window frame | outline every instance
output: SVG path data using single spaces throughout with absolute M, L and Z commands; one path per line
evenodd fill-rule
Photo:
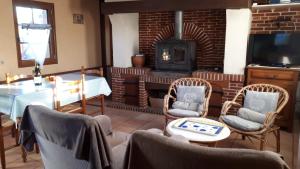
M 50 54 L 50 58 L 46 58 L 44 64 L 45 65 L 56 64 L 58 63 L 57 54 L 56 32 L 55 23 L 55 17 L 54 4 L 52 3 L 43 2 L 28 0 L 13 0 L 13 9 L 14 21 L 16 40 L 17 54 L 18 66 L 19 68 L 26 67 L 30 67 L 35 65 L 35 61 L 33 60 L 22 60 L 22 58 L 20 46 L 20 39 L 18 27 L 18 24 L 16 7 L 21 7 L 36 8 L 40 9 L 47 10 L 47 16 L 48 22 L 51 26 L 49 41 Z

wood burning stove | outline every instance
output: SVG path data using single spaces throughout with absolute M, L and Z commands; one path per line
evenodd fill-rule
M 191 73 L 196 67 L 196 44 L 194 41 L 190 41 L 182 40 L 183 24 L 183 12 L 181 11 L 177 11 L 175 17 L 175 38 L 173 39 L 168 40 L 160 41 L 156 44 L 156 51 L 155 66 L 156 70 L 161 71 L 172 71 L 189 72 Z
M 161 41 L 156 44 L 156 55 L 155 66 L 156 70 L 163 71 L 173 71 L 188 72 L 192 72 L 196 67 L 196 58 L 195 54 L 196 48 L 196 43 L 193 41 L 188 41 L 175 39 L 173 40 L 169 40 Z

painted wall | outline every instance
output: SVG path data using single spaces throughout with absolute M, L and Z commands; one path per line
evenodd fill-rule
M 226 14 L 227 19 L 226 30 L 225 48 L 224 67 L 224 73 L 227 74 L 244 74 L 244 71 L 246 64 L 247 47 L 249 34 L 250 34 L 252 15 L 250 10 L 248 9 L 227 9 Z
M 41 73 L 51 73 L 79 69 L 81 65 L 88 67 L 100 66 L 101 64 L 100 44 L 99 9 L 99 0 L 39 0 L 41 1 L 54 3 L 55 9 L 56 32 L 57 46 L 58 64 L 45 66 Z M 12 0 L 0 0 L 0 19 L 1 23 L 0 30 L 0 78 L 2 81 L 4 77 L 4 73 L 11 73 L 15 74 L 20 73 L 27 74 L 31 74 L 33 68 L 18 68 L 17 59 L 17 55 L 14 24 L 13 13 Z M 84 15 L 84 24 L 73 24 L 72 14 L 77 13 Z
M 109 15 L 110 20 L 112 25 L 112 31 L 113 59 L 113 66 L 116 67 L 131 67 L 132 65 L 131 61 L 131 57 L 139 52 L 139 31 L 138 22 L 139 14 L 137 13 L 125 13 L 121 14 L 117 14 Z M 135 1 L 133 0 L 105 0 L 105 2 L 112 2 L 131 1 Z
M 139 45 L 139 27 L 138 22 L 139 14 L 137 13 L 131 13 L 129 14 L 118 14 L 110 15 L 110 19 L 112 24 L 112 28 L 113 50 L 113 65 L 116 67 L 131 67 L 132 65 L 131 60 L 131 56 L 138 53 Z

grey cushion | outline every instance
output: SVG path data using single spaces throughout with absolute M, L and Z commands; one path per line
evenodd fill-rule
M 189 110 L 175 109 L 170 109 L 169 108 L 168 113 L 175 116 L 184 117 L 198 117 L 202 114 L 201 113 L 194 111 Z
M 172 104 L 172 108 L 177 109 L 189 110 L 194 111 L 198 111 L 199 104 L 197 103 L 192 103 L 179 101 L 176 101 Z
M 177 101 L 179 101 L 191 103 L 203 103 L 205 99 L 205 86 L 178 86 L 177 88 L 177 92 L 176 97 Z
M 263 126 L 262 124 L 255 122 L 247 120 L 237 116 L 231 115 L 224 115 L 226 116 L 222 116 L 222 120 L 228 125 L 234 128 L 244 131 L 256 131 L 260 130 Z
M 247 108 L 240 108 L 238 111 L 238 116 L 244 119 L 248 120 L 262 124 L 264 123 L 266 116 L 267 115 L 251 110 Z
M 279 93 L 263 92 L 251 91 L 247 91 L 246 94 L 243 107 L 265 114 L 268 112 L 272 112 L 276 111 L 278 101 L 279 97 Z
M 201 104 L 196 103 L 192 103 L 179 101 L 175 101 L 172 105 L 172 108 L 175 109 L 191 110 L 192 111 L 202 112 L 204 108 L 204 103 L 199 103 Z

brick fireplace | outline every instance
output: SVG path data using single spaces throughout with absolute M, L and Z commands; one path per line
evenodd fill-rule
M 224 51 L 225 41 L 226 19 L 226 9 L 213 9 L 209 10 L 183 11 L 183 40 L 193 40 L 197 43 L 196 46 L 197 46 L 196 51 L 197 69 L 211 69 L 216 68 L 223 69 Z M 145 54 L 146 58 L 146 65 L 153 68 L 155 64 L 155 44 L 159 41 L 166 40 L 174 37 L 174 33 L 175 29 L 174 20 L 175 16 L 174 12 L 144 12 L 139 14 L 139 44 L 140 52 Z
M 139 13 L 139 48 L 141 53 L 145 54 L 146 58 L 146 68 L 121 68 L 115 67 L 111 68 L 112 76 L 112 102 L 110 106 L 117 108 L 162 114 L 162 109 L 154 109 L 150 107 L 150 98 L 153 92 L 160 92 L 160 94 L 166 92 L 170 84 L 175 80 L 182 77 L 198 77 L 208 80 L 213 86 L 213 94 L 210 105 L 210 110 L 209 115 L 214 116 L 218 116 L 224 101 L 233 99 L 237 90 L 241 89 L 244 84 L 244 75 L 232 75 L 220 73 L 223 69 L 224 61 L 226 23 L 226 9 L 212 9 L 208 10 L 183 11 L 182 40 L 191 41 L 196 42 L 196 69 L 192 72 L 181 73 L 177 72 L 161 72 L 153 71 L 155 68 L 155 63 L 156 47 L 157 43 L 174 38 L 177 27 L 175 25 L 175 12 L 145 12 Z

